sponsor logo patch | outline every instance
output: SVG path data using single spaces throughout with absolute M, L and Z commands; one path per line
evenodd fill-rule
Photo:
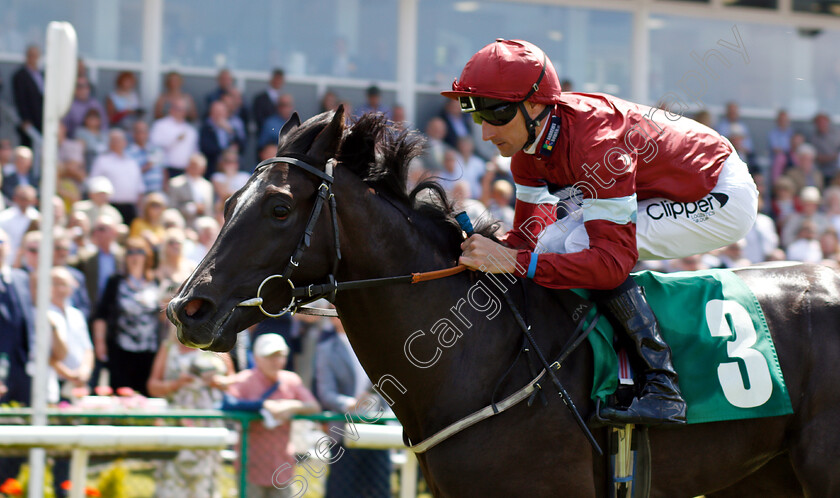
M 710 193 L 707 197 L 693 202 L 677 202 L 665 200 L 661 202 L 650 204 L 646 209 L 646 214 L 653 220 L 659 220 L 665 218 L 669 218 L 676 219 L 682 216 L 697 223 L 701 223 L 709 219 L 716 214 L 716 209 L 722 209 L 728 201 L 728 195 L 720 193 Z M 719 207 L 714 207 L 716 203 Z

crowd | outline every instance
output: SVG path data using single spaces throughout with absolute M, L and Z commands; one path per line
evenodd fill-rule
M 303 317 L 270 320 L 241 333 L 236 349 L 228 355 L 209 354 L 182 347 L 161 310 L 211 246 L 219 232 L 224 201 L 246 183 L 256 162 L 275 155 L 278 132 L 296 108 L 292 95 L 286 92 L 283 70 L 274 70 L 265 89 L 247 104 L 228 69 L 219 70 L 216 88 L 205 96 L 185 93 L 181 75 L 170 71 L 152 109 L 143 109 L 135 73 L 119 72 L 112 93 L 98 95 L 80 59 L 73 102 L 60 124 L 58 186 L 55 213 L 49 401 L 73 399 L 98 386 L 127 387 L 143 395 L 168 398 L 174 406 L 205 408 L 217 406 L 228 396 L 257 403 L 267 420 L 253 424 L 256 439 L 251 452 L 285 448 L 276 461 L 250 469 L 249 479 L 271 496 L 272 470 L 293 458 L 288 436 L 290 415 L 326 408 L 343 412 L 371 394 L 369 385 L 338 323 Z M 725 135 L 750 166 L 760 192 L 759 217 L 744 240 L 714 252 L 673 261 L 647 262 L 644 267 L 667 271 L 743 266 L 763 261 L 788 259 L 840 266 L 840 132 L 823 112 L 813 119 L 813 130 L 796 130 L 783 110 L 767 139 L 769 150 L 757 150 L 734 102 L 717 123 L 704 111 L 693 117 Z M 42 131 L 43 77 L 38 68 L 40 50 L 28 47 L 25 62 L 12 76 L 13 104 L 19 115 L 18 136 L 0 139 L 2 182 L 0 206 L 0 364 L 0 402 L 30 403 L 30 355 L 34 339 L 33 297 L 40 239 L 37 172 L 33 169 L 32 130 Z M 486 216 L 499 220 L 501 232 L 513 224 L 514 185 L 507 159 L 476 154 L 473 123 L 454 100 L 441 99 L 441 111 L 420 129 L 428 143 L 410 170 L 411 184 L 433 175 L 473 220 Z M 195 452 L 182 455 L 161 470 L 161 496 L 213 496 L 206 486 L 219 455 Z M 350 117 L 374 111 L 387 115 L 397 129 L 413 130 L 401 106 L 385 107 L 378 87 L 370 86 L 364 101 L 355 106 L 328 90 L 320 103 L 324 112 L 343 104 Z M 347 464 L 383 469 L 385 478 L 367 478 L 360 485 L 381 486 L 370 495 L 387 496 L 387 458 L 376 452 L 346 459 Z M 249 460 L 265 463 L 265 454 Z

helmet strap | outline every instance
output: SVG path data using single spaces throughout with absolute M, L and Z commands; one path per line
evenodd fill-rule
M 546 105 L 545 107 L 536 118 L 531 118 L 524 104 L 524 101 L 519 101 L 518 106 L 525 120 L 526 127 L 528 131 L 528 139 L 522 149 L 528 149 L 536 140 L 537 127 L 539 126 L 541 121 L 553 110 L 554 106 L 552 105 Z

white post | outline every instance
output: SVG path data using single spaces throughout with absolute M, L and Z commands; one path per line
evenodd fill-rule
M 407 120 L 417 126 L 416 119 L 416 93 L 417 33 L 418 0 L 400 0 L 398 6 L 397 75 L 398 88 L 397 93 L 397 102 L 404 106 Z
M 401 471 L 400 488 L 400 498 L 416 498 L 418 470 L 418 462 L 415 453 L 409 450 L 406 450 L 406 457 L 405 461 L 402 465 Z
M 89 450 L 85 449 L 74 449 L 72 452 L 71 462 L 70 479 L 72 487 L 70 491 L 69 498 L 85 498 L 87 467 L 89 454 Z
M 140 82 L 141 95 L 144 107 L 149 110 L 149 116 L 152 115 L 154 102 L 160 92 L 163 30 L 163 15 L 164 9 L 163 0 L 144 0 L 143 5 L 143 18 L 142 55 L 143 67 Z
M 47 318 L 51 289 L 50 271 L 53 263 L 53 239 L 52 234 L 54 222 L 53 198 L 56 192 L 57 168 L 57 143 L 59 119 L 67 112 L 71 103 L 76 79 L 77 40 L 74 28 L 67 22 L 51 22 L 47 29 L 45 57 L 45 83 L 40 201 L 41 215 L 40 228 L 42 235 L 39 247 L 37 281 L 37 304 L 35 354 L 35 366 L 32 384 L 32 426 L 47 425 L 46 409 L 47 373 L 51 331 Z M 45 454 L 44 449 L 32 449 L 30 453 L 30 467 L 29 498 L 43 498 Z

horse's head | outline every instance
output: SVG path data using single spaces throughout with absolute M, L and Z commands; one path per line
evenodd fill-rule
M 264 318 L 254 299 L 260 288 L 262 297 L 272 296 L 261 305 L 270 313 L 279 313 L 292 298 L 288 278 L 298 282 L 320 282 L 331 270 L 336 256 L 328 203 L 322 190 L 328 190 L 332 180 L 324 171 L 335 156 L 342 140 L 345 117 L 341 106 L 336 112 L 319 115 L 301 124 L 296 113 L 281 130 L 277 157 L 262 163 L 245 186 L 227 201 L 224 211 L 225 222 L 216 241 L 206 256 L 167 307 L 167 316 L 177 327 L 179 339 L 186 345 L 218 351 L 227 351 L 235 344 L 236 334 Z M 309 219 L 313 219 L 311 242 L 301 253 Z M 317 203 L 321 209 L 321 216 L 313 216 Z M 282 275 L 267 281 L 271 275 Z M 296 251 L 300 261 L 294 261 Z M 240 306 L 249 300 L 251 305 Z

